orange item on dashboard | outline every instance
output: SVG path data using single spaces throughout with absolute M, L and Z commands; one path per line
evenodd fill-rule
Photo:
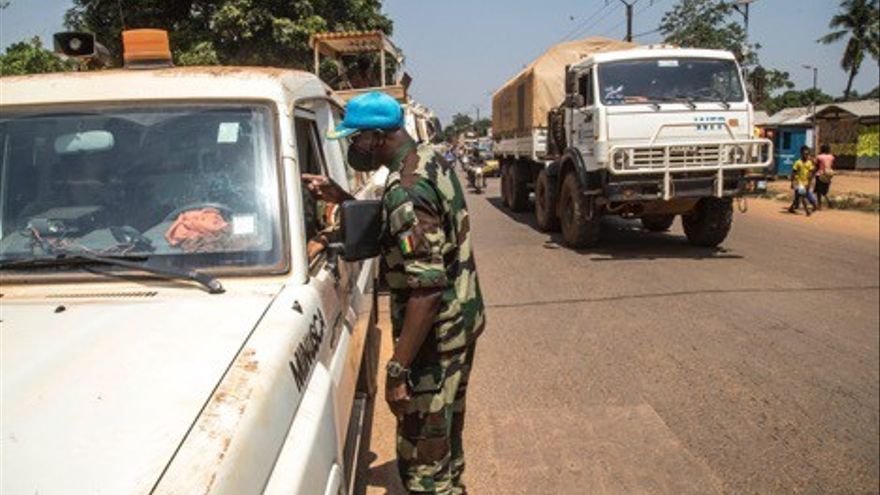
M 224 220 L 219 210 L 212 207 L 182 212 L 177 218 L 165 234 L 165 238 L 171 246 L 184 246 L 204 240 L 214 240 L 228 232 L 229 223 Z

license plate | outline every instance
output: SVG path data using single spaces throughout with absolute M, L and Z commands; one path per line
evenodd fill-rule
M 767 181 L 765 180 L 758 180 L 756 188 L 759 190 L 766 190 L 767 188 Z

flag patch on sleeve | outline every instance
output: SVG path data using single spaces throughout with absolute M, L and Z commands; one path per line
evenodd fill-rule
M 415 241 L 412 230 L 408 230 L 399 235 L 399 241 L 400 249 L 403 255 L 409 255 L 414 253 L 415 247 Z

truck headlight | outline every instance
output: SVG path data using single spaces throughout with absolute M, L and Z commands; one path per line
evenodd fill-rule
M 613 156 L 613 160 L 614 166 L 623 169 L 626 165 L 628 156 L 626 150 L 616 150 Z
M 726 148 L 725 153 L 726 162 L 734 164 L 740 163 L 744 163 L 747 152 L 744 146 L 737 145 L 733 145 Z

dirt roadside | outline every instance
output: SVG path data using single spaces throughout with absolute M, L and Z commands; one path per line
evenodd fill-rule
M 847 171 L 838 171 L 834 176 L 831 189 L 831 194 L 834 195 L 850 193 L 854 193 L 877 196 L 880 195 L 880 172 L 870 171 L 859 172 Z M 771 192 L 775 193 L 788 192 L 790 189 L 790 183 L 788 179 L 780 178 L 769 183 L 768 188 Z
M 866 212 L 825 209 L 814 213 L 808 217 L 799 210 L 794 214 L 788 213 L 786 203 L 769 199 L 761 199 L 749 198 L 748 203 L 748 214 L 769 217 L 778 217 L 779 221 L 794 222 L 802 225 L 806 228 L 819 229 L 835 235 L 855 236 L 874 241 L 880 236 L 880 223 L 877 216 Z

